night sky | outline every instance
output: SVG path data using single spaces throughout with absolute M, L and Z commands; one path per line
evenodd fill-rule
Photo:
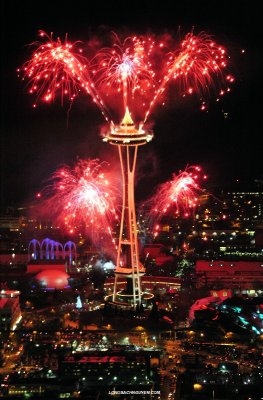
M 1 209 L 9 205 L 21 206 L 29 203 L 55 170 L 61 165 L 74 163 L 77 157 L 105 159 L 112 163 L 119 163 L 114 147 L 102 143 L 99 133 L 103 120 L 100 113 L 85 95 L 77 99 L 70 110 L 61 107 L 59 100 L 53 104 L 40 104 L 36 110 L 32 108 L 33 99 L 26 92 L 25 84 L 17 77 L 16 69 L 21 66 L 30 54 L 27 45 L 38 39 L 38 29 L 63 37 L 67 32 L 71 40 L 88 40 L 91 34 L 107 30 L 143 33 L 150 31 L 157 33 L 168 32 L 177 35 L 179 30 L 184 35 L 194 27 L 194 34 L 203 31 L 213 35 L 216 41 L 226 47 L 231 57 L 229 69 L 236 79 L 231 92 L 219 102 L 215 102 L 215 97 L 210 97 L 208 112 L 201 112 L 197 100 L 174 99 L 164 110 L 154 114 L 154 127 L 155 137 L 152 143 L 140 149 L 137 174 L 136 198 L 141 199 L 151 194 L 154 186 L 165 181 L 188 165 L 199 164 L 207 174 L 211 186 L 218 186 L 233 182 L 238 178 L 246 183 L 263 177 L 262 149 L 260 142 L 262 131 L 262 103 L 261 99 L 262 77 L 261 14 L 256 1 L 224 1 L 174 2 L 162 1 L 155 5 L 148 1 L 91 1 L 47 1 L 43 2 L 2 0 L 1 21 Z

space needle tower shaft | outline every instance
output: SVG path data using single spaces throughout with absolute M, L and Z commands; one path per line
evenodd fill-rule
M 114 125 L 110 132 L 105 136 L 104 140 L 118 147 L 119 156 L 122 175 L 122 208 L 119 237 L 115 275 L 113 302 L 118 302 L 127 304 L 134 307 L 141 304 L 141 297 L 142 293 L 141 286 L 141 277 L 144 273 L 144 268 L 139 261 L 139 257 L 135 203 L 134 190 L 134 181 L 138 151 L 138 147 L 145 144 L 153 138 L 153 133 L 147 133 L 140 127 L 136 129 L 127 107 L 122 123 L 116 127 Z M 127 282 L 126 291 L 117 291 L 118 279 L 125 277 Z

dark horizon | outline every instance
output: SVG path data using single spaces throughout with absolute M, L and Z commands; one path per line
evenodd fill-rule
M 1 81 L 2 85 L 1 110 L 1 208 L 11 205 L 17 206 L 31 201 L 55 170 L 62 164 L 72 164 L 77 157 L 105 159 L 113 164 L 119 161 L 113 149 L 102 143 L 99 131 L 103 121 L 98 111 L 85 96 L 76 100 L 69 114 L 67 108 L 61 108 L 59 101 L 50 105 L 40 104 L 36 110 L 32 108 L 32 99 L 26 92 L 25 83 L 17 78 L 16 69 L 22 65 L 29 53 L 27 45 L 38 39 L 37 35 L 39 28 L 63 37 L 67 32 L 72 40 L 87 40 L 90 34 L 106 28 L 132 32 L 151 30 L 156 33 L 173 32 L 204 31 L 214 36 L 216 41 L 223 44 L 231 56 L 229 63 L 235 81 L 230 92 L 218 104 L 212 95 L 209 101 L 208 112 L 200 112 L 197 102 L 191 99 L 184 101 L 175 99 L 167 108 L 154 116 L 154 128 L 155 136 L 153 142 L 140 150 L 137 171 L 138 183 L 135 196 L 139 199 L 151 194 L 153 187 L 171 178 L 172 174 L 185 169 L 187 165 L 199 164 L 208 176 L 208 186 L 223 186 L 239 180 L 248 183 L 263 177 L 259 136 L 262 125 L 260 96 L 259 89 L 262 84 L 259 12 L 255 2 L 232 2 L 230 7 L 227 2 L 215 1 L 213 5 L 207 1 L 177 6 L 176 15 L 166 1 L 161 6 L 149 6 L 147 2 L 133 3 L 132 8 L 123 3 L 105 4 L 101 3 L 89 5 L 76 2 L 73 7 L 65 2 L 45 2 L 41 11 L 30 1 L 17 4 L 13 1 L 2 1 L 2 41 L 3 53 Z

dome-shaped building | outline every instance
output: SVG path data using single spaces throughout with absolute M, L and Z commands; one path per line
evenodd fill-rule
M 58 289 L 63 289 L 69 285 L 68 281 L 69 277 L 69 276 L 66 272 L 58 270 L 52 270 L 48 270 L 39 272 L 35 277 L 35 278 L 38 282 L 43 288 Z

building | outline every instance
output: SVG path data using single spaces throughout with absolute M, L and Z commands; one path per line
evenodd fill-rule
M 16 232 L 20 230 L 22 221 L 22 219 L 23 218 L 14 216 L 7 215 L 5 216 L 0 216 L 0 231 L 6 230 L 7 231 L 12 232 Z
M 159 377 L 157 369 L 160 367 L 160 351 L 156 350 L 148 350 L 136 349 L 135 346 L 123 345 L 115 345 L 106 349 L 85 351 L 63 356 L 59 364 L 59 377 L 64 380 L 73 377 L 82 383 L 80 389 L 84 391 L 96 393 L 100 392 L 108 394 L 109 390 L 116 391 L 124 390 L 143 391 L 159 390 Z M 154 396 L 150 398 L 158 398 Z
M 233 261 L 217 260 L 215 261 L 201 260 L 196 261 L 196 268 L 197 286 L 206 286 L 210 287 L 214 285 L 221 285 L 227 289 L 237 289 L 249 294 L 251 294 L 263 287 L 263 262 L 257 261 Z
M 160 364 L 160 351 L 147 349 L 143 350 L 136 350 L 135 346 L 129 345 L 115 345 L 108 348 L 95 349 L 84 351 L 64 352 L 60 354 L 59 361 L 58 370 L 54 371 L 43 368 L 41 372 L 37 372 L 26 377 L 22 374 L 13 374 L 9 376 L 4 389 L 5 393 L 5 398 L 26 398 L 32 396 L 35 398 L 56 399 L 61 398 L 102 399 L 123 398 L 125 397 L 119 393 L 124 390 L 130 399 L 139 398 L 143 400 L 149 399 L 156 400 L 160 398 L 160 381 L 158 371 Z M 132 392 L 138 394 L 133 396 Z
M 34 278 L 38 283 L 41 287 L 49 289 L 63 289 L 69 286 L 69 284 L 68 280 L 70 276 L 65 272 L 60 270 L 54 269 L 55 270 L 49 269 L 45 271 L 43 270 L 37 274 Z
M 240 224 L 244 227 L 250 228 L 256 225 L 262 221 L 263 201 L 263 194 L 262 190 L 239 190 L 235 191 L 227 192 L 226 197 L 227 203 L 233 219 L 235 217 L 235 221 Z
M 11 290 L 1 290 L 0 293 L 0 330 L 14 330 L 21 319 L 22 318 L 21 314 L 19 298 L 20 292 Z

